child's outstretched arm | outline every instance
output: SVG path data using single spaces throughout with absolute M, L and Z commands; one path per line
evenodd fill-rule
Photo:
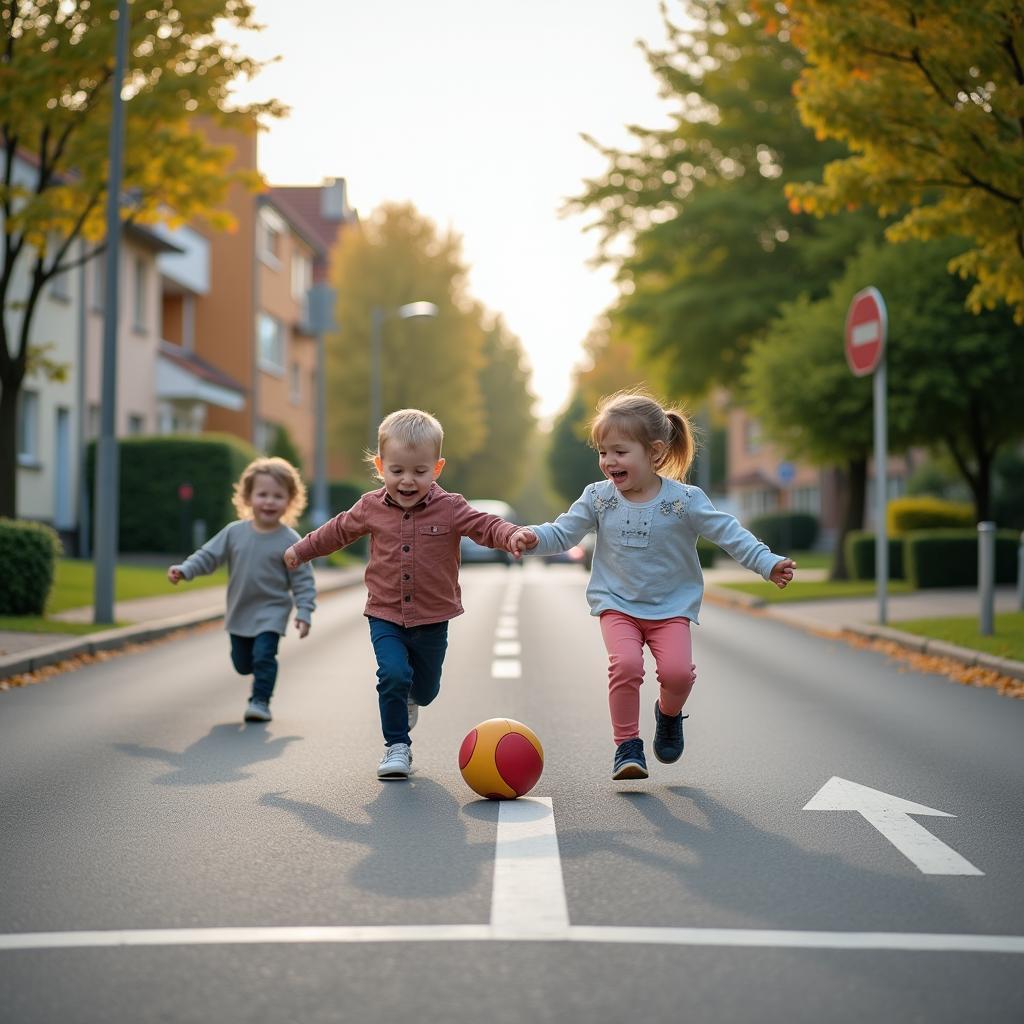
M 182 563 L 170 566 L 167 571 L 167 576 L 170 582 L 175 585 L 183 579 L 187 581 L 199 576 L 213 573 L 227 558 L 227 542 L 228 532 L 234 524 L 229 524 L 208 541 Z
M 535 549 L 537 554 L 552 554 L 568 550 L 576 545 L 589 533 L 597 529 L 598 525 L 596 512 L 594 506 L 593 485 L 588 485 L 580 496 L 567 511 L 558 516 L 554 522 L 527 528 L 536 543 L 526 545 L 531 549 Z
M 283 556 L 284 563 L 290 570 L 294 570 L 304 563 L 331 553 L 350 544 L 369 531 L 365 523 L 364 498 L 360 498 L 351 509 L 341 513 L 288 548 Z

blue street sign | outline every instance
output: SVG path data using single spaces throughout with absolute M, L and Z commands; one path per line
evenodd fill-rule
M 793 480 L 795 476 L 796 468 L 792 462 L 784 461 L 777 466 L 777 477 L 782 485 L 789 485 Z

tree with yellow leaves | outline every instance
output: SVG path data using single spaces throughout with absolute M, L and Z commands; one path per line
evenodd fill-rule
M 949 269 L 974 282 L 967 301 L 974 313 L 1006 302 L 1024 323 L 1024 5 L 1018 0 L 862 0 L 855 4 L 824 0 L 763 1 L 757 5 L 779 35 L 795 44 L 807 61 L 795 88 L 801 118 L 822 137 L 845 142 L 853 155 L 829 163 L 820 182 L 792 184 L 787 191 L 796 207 L 821 215 L 865 204 L 901 218 L 887 231 L 891 240 L 965 238 L 965 249 L 950 260 Z
M 32 320 L 46 284 L 103 252 L 117 11 L 116 0 L 70 3 L 57 0 L 0 3 L 0 305 L 0 485 L 0 516 L 16 515 L 16 408 L 25 375 L 34 364 L 51 373 L 61 372 L 30 350 Z M 243 107 L 231 104 L 230 87 L 239 76 L 251 76 L 261 67 L 218 34 L 222 28 L 253 28 L 253 4 L 244 0 L 132 0 L 127 64 L 121 90 L 125 117 L 122 222 L 141 224 L 203 217 L 217 226 L 228 226 L 219 210 L 231 179 L 227 172 L 230 150 L 208 144 L 194 126 L 204 116 L 251 128 L 254 117 L 280 114 L 283 108 L 275 101 Z

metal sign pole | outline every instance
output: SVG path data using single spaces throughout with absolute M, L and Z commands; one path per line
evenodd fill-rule
M 887 588 L 889 568 L 889 557 L 886 516 L 887 496 L 887 423 L 886 406 L 887 384 L 886 375 L 887 359 L 884 352 L 874 373 L 873 401 L 874 405 L 874 440 L 876 544 L 875 560 L 878 619 L 879 624 L 885 625 L 887 621 Z

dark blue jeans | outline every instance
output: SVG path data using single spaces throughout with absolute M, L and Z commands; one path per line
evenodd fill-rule
M 254 674 L 251 699 L 268 703 L 273 693 L 277 675 L 277 653 L 280 636 L 275 631 L 265 631 L 254 637 L 248 637 L 230 634 L 232 663 L 237 672 L 242 675 Z
M 407 700 L 411 698 L 418 706 L 428 706 L 439 693 L 441 673 L 447 646 L 448 621 L 413 627 L 404 627 L 395 623 L 369 616 L 370 634 L 377 662 L 377 688 L 383 736 L 386 744 L 410 743 Z

